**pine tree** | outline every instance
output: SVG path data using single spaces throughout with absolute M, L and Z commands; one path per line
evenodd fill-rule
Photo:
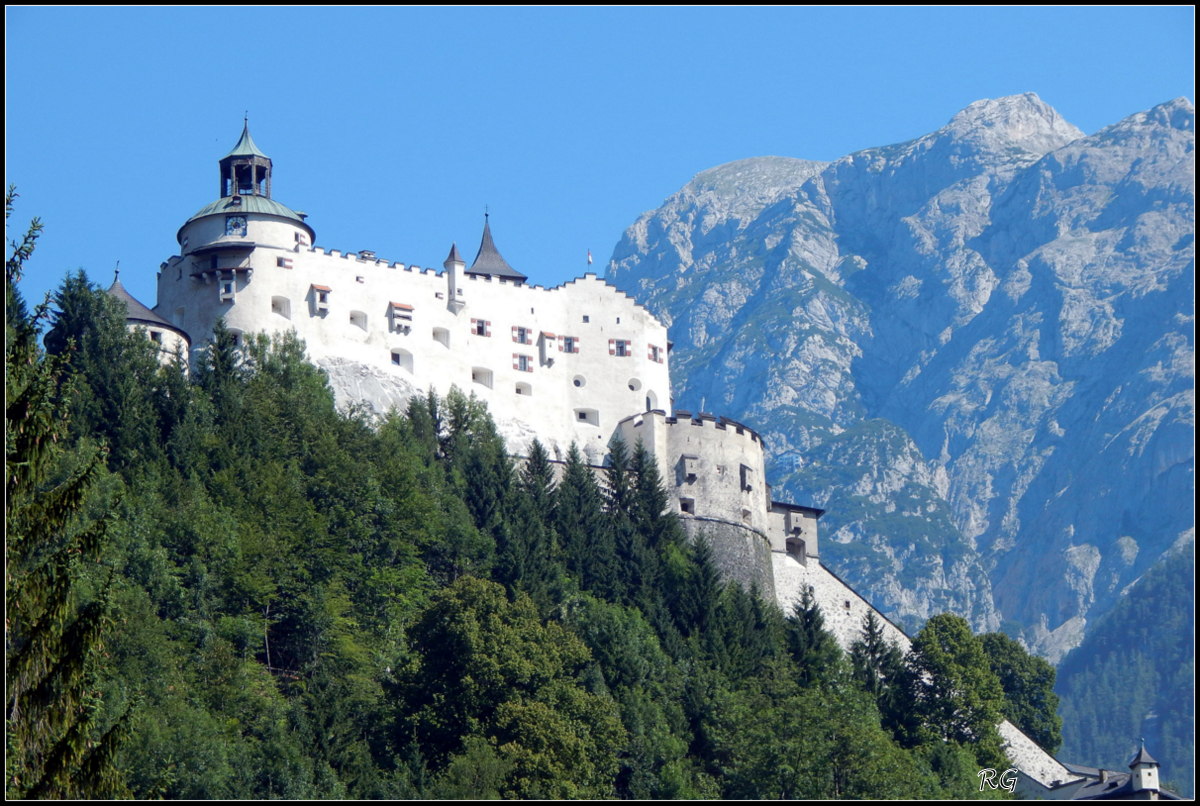
M 824 627 L 824 617 L 810 587 L 806 587 L 802 593 L 801 601 L 795 605 L 792 616 L 787 620 L 787 643 L 792 656 L 799 668 L 801 684 L 807 686 L 830 680 L 841 658 L 841 652 L 834 638 Z
M 112 760 L 124 723 L 104 728 L 97 724 L 98 707 L 93 676 L 108 618 L 106 595 L 80 602 L 79 582 L 98 556 L 104 539 L 105 522 L 80 520 L 79 513 L 103 465 L 104 453 L 96 449 L 67 450 L 59 444 L 66 431 L 66 410 L 58 395 L 65 361 L 39 354 L 36 336 L 43 310 L 27 318 L 16 287 L 42 226 L 35 218 L 20 242 L 10 242 L 13 250 L 6 262 L 7 321 L 5 330 L 6 424 L 6 796 L 16 798 L 62 798 L 118 795 L 123 791 Z M 10 188 L 6 198 L 6 223 L 16 195 Z

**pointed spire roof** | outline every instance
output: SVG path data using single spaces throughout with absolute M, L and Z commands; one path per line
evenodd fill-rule
M 240 156 L 256 156 L 266 159 L 270 159 L 256 145 L 248 129 L 248 119 L 245 119 L 243 131 L 239 140 L 233 148 L 223 159 Z
M 1149 764 L 1159 766 L 1159 763 L 1146 751 L 1143 739 L 1139 751 L 1129 765 L 1131 769 L 1136 767 L 1141 764 Z
M 492 276 L 523 282 L 528 279 L 527 276 L 512 268 L 501 255 L 495 245 L 490 230 L 489 216 L 485 212 L 485 224 L 480 248 L 471 267 L 466 270 L 468 274 Z
M 457 250 L 456 242 L 453 243 L 449 254 L 443 264 L 454 263 L 461 263 L 465 262 L 461 258 Z
M 123 286 L 115 276 L 114 282 L 106 292 L 124 304 L 126 312 L 126 321 L 145 323 L 177 330 L 174 326 L 135 299 Z

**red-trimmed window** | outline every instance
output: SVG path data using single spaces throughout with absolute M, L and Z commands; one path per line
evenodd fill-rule
M 648 356 L 649 360 L 659 363 L 664 363 L 664 353 L 661 347 L 654 345 L 648 345 Z
M 533 372 L 533 357 L 526 355 L 513 353 L 513 369 L 518 371 L 529 372 Z
M 609 354 L 620 357 L 628 357 L 632 355 L 632 344 L 631 340 L 609 339 Z
M 471 327 L 472 331 L 475 335 L 489 337 L 491 336 L 490 325 L 490 321 L 471 318 Z
M 532 333 L 531 329 L 521 326 L 512 326 L 512 340 L 517 343 L 525 345 L 532 344 Z
M 569 353 L 579 353 L 579 345 L 580 341 L 578 337 L 568 336 L 559 336 L 559 351 Z
M 277 257 L 277 267 L 288 269 L 293 269 L 293 260 L 290 258 L 281 257 Z

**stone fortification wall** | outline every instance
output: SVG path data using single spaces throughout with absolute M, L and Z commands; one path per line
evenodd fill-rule
M 695 415 L 680 410 L 673 417 L 661 411 L 648 411 L 619 422 L 617 432 L 631 447 L 640 440 L 656 461 L 675 509 L 690 537 L 706 536 L 713 550 L 715 560 L 724 577 L 740 582 L 748 591 L 753 585 L 768 599 L 774 598 L 774 579 L 771 569 L 771 546 L 768 536 L 770 499 L 764 476 L 764 458 L 761 438 L 750 428 L 734 421 L 705 414 Z
M 278 216 L 247 214 L 245 233 L 226 235 L 225 216 L 212 215 L 191 221 L 179 231 L 183 254 L 168 261 L 160 270 L 157 313 L 193 336 L 193 352 L 204 349 L 214 323 L 222 316 L 233 331 L 279 333 L 294 330 L 306 343 L 310 357 L 327 370 L 342 401 L 367 402 L 382 411 L 432 389 L 444 396 L 453 386 L 484 399 L 514 454 L 523 454 L 534 434 L 560 459 L 574 440 L 591 463 L 601 464 L 617 422 L 632 412 L 671 407 L 666 328 L 631 298 L 591 274 L 550 290 L 493 277 L 463 274 L 461 262 L 442 272 L 377 259 L 370 253 L 353 254 L 310 247 L 307 225 Z

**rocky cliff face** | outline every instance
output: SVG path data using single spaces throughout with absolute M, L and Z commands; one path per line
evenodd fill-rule
M 829 164 L 777 157 L 743 160 L 706 171 L 630 227 L 614 252 L 608 277 L 660 315 L 671 327 L 677 405 L 719 412 L 754 425 L 766 436 L 777 496 L 824 507 L 822 558 L 884 610 L 908 625 L 949 608 L 970 617 L 978 628 L 1014 627 L 1053 660 L 1079 642 L 1087 625 L 1194 523 L 1194 107 L 1186 100 L 1171 101 L 1086 137 L 1033 94 L 972 103 L 939 130 L 910 142 L 858 152 Z

